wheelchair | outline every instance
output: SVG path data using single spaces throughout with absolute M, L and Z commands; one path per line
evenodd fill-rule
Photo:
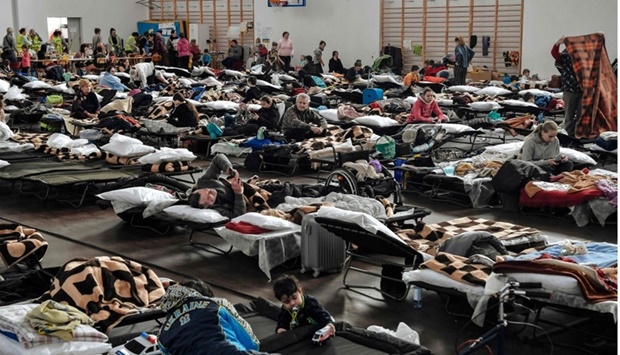
M 353 168 L 343 166 L 347 162 L 354 162 L 358 160 L 369 161 L 369 157 L 370 152 L 366 150 L 358 151 L 344 153 L 338 153 L 337 159 L 339 167 L 333 170 L 325 180 L 325 190 L 337 190 L 343 193 L 373 198 L 380 196 L 387 198 L 392 197 L 392 202 L 397 206 L 402 206 L 403 202 L 401 188 L 388 169 L 383 165 L 381 165 L 381 172 L 384 178 L 374 179 L 367 178 L 361 181 L 356 178 L 357 173 Z

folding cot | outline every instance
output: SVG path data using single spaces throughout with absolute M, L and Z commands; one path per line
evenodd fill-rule
M 344 355 L 397 354 L 420 355 L 431 354 L 431 351 L 423 346 L 410 343 L 386 334 L 379 334 L 341 322 L 336 323 L 336 336 L 328 340 L 318 347 L 311 339 L 318 327 L 314 326 L 305 326 L 279 334 L 274 334 L 280 307 L 262 298 L 258 298 L 246 303 L 235 305 L 236 310 L 250 325 L 261 344 L 260 350 L 271 353 L 294 354 L 340 354 Z
M 5 167 L 0 168 L 0 179 L 9 183 L 9 186 L 3 189 L 1 193 L 7 193 L 11 192 L 17 183 L 22 181 L 23 178 L 35 175 L 56 172 L 73 172 L 91 170 L 95 170 L 99 168 L 98 166 L 91 166 L 80 163 L 70 161 L 66 162 L 58 162 L 50 160 L 26 160 L 17 163 L 17 162 Z
M 423 255 L 396 236 L 384 225 L 370 216 L 360 213 L 330 209 L 326 211 L 322 208 L 315 220 L 323 227 L 348 243 L 347 256 L 344 268 L 343 285 L 348 289 L 375 299 L 372 295 L 365 294 L 360 290 L 373 290 L 388 298 L 400 301 L 405 299 L 409 291 L 409 286 L 405 285 L 400 278 L 396 278 L 403 270 L 415 268 L 424 260 Z M 380 278 L 381 288 L 368 284 L 351 284 L 346 281 L 351 270 Z M 416 207 L 413 213 L 403 218 L 417 223 L 430 213 L 428 209 Z M 355 261 L 383 267 L 382 272 L 380 273 L 351 265 Z M 392 292 L 383 284 L 390 284 L 396 292 Z M 395 275 L 389 270 L 396 270 Z M 387 224 L 393 221 L 388 219 Z M 332 217 L 327 217 L 330 213 Z

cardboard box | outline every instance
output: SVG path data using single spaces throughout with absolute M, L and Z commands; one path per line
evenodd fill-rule
M 480 71 L 476 72 L 468 72 L 466 77 L 467 79 L 471 79 L 473 81 L 488 81 L 492 80 L 492 72 L 490 71 Z

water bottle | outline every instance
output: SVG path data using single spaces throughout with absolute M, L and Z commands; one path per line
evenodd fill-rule
M 414 308 L 421 308 L 422 306 L 422 290 L 421 288 L 417 286 L 413 286 L 413 302 Z

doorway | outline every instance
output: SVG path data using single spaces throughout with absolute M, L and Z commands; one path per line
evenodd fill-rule
M 51 38 L 52 35 L 55 30 L 60 30 L 62 33 L 62 37 L 66 39 L 68 45 L 71 52 L 78 52 L 80 48 L 82 42 L 81 35 L 81 18 L 53 17 L 47 17 L 47 23 L 48 35 L 47 39 Z

